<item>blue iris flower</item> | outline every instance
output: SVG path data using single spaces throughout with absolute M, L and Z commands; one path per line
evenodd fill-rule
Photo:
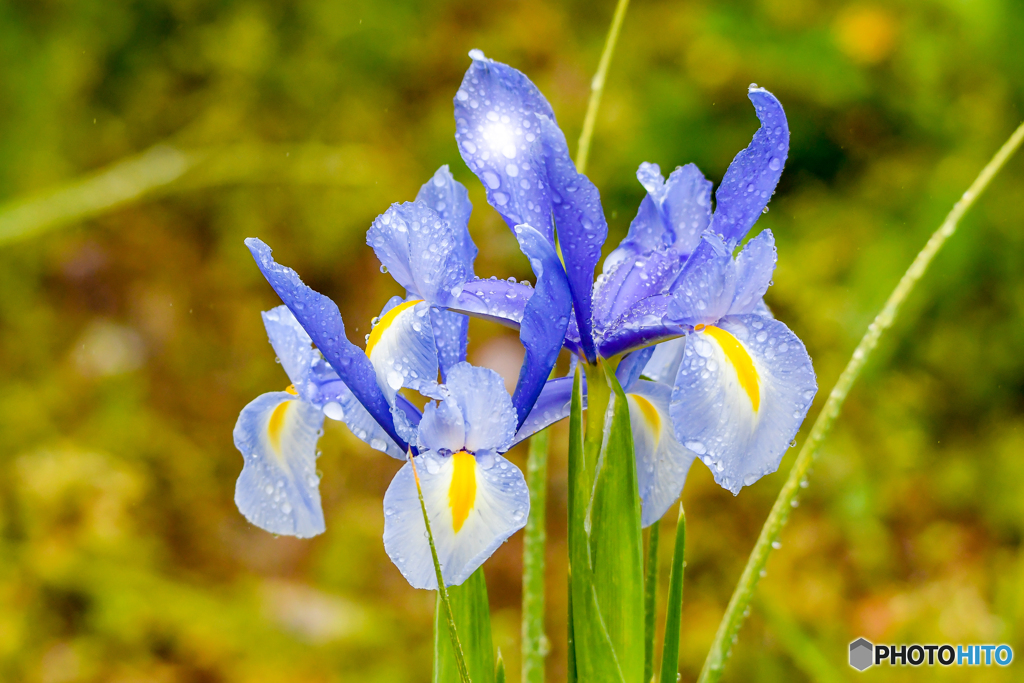
M 385 546 L 391 558 L 414 587 L 437 588 L 412 472 L 416 463 L 446 583 L 460 584 L 510 535 L 526 524 L 530 495 L 521 471 L 500 455 L 529 435 L 566 416 L 571 379 L 547 380 L 563 342 L 572 306 L 569 286 L 554 246 L 529 225 L 517 225 L 516 234 L 537 278 L 537 288 L 523 286 L 516 294 L 517 324 L 527 353 L 514 394 L 510 397 L 497 373 L 465 363 L 468 326 L 458 301 L 472 301 L 497 280 L 479 280 L 472 271 L 477 249 L 468 234 L 469 205 L 467 192 L 443 166 L 423 187 L 415 201 L 392 205 L 368 230 L 367 239 L 385 269 L 406 291 L 405 297 L 392 297 L 376 318 L 363 350 L 348 340 L 337 304 L 303 284 L 294 271 L 275 262 L 268 246 L 254 238 L 246 241 L 261 271 L 285 304 L 263 314 L 270 340 L 293 385 L 285 391 L 263 394 L 243 409 L 235 429 L 235 443 L 246 459 L 235 493 L 238 507 L 251 522 L 272 532 L 306 537 L 325 530 L 315 469 L 316 445 L 325 416 L 344 421 L 355 435 L 377 449 L 406 461 L 385 495 Z M 402 394 L 407 389 L 433 399 L 422 412 Z
M 594 274 L 608 232 L 596 187 L 576 170 L 549 103 L 525 74 L 473 51 L 471 65 L 455 97 L 456 137 L 462 157 L 485 185 L 488 201 L 512 228 L 527 222 L 560 249 L 574 306 L 564 345 L 589 363 L 600 357 L 622 359 L 616 373 L 628 396 L 645 526 L 659 519 L 680 493 L 692 460 L 700 456 L 719 484 L 735 493 L 776 468 L 805 416 L 817 389 L 812 363 L 802 343 L 783 323 L 774 320 L 761 298 L 770 284 L 776 258 L 773 235 L 766 229 L 733 255 L 773 195 L 788 153 L 789 131 L 783 107 L 770 92 L 752 85 L 748 92 L 762 126 L 730 165 L 712 203 L 711 185 L 693 164 L 678 168 L 665 180 L 656 164 L 641 164 L 637 176 L 648 192 L 622 243 L 609 254 L 595 283 Z M 519 285 L 500 281 L 485 289 L 466 285 L 455 308 L 517 324 L 522 310 L 507 304 L 523 299 Z

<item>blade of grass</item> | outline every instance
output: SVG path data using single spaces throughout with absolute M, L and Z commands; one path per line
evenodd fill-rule
M 494 681 L 495 669 L 494 650 L 491 629 L 488 594 L 483 568 L 481 566 L 461 585 L 447 587 L 448 597 L 455 623 L 464 652 L 466 668 L 475 683 L 490 683 Z M 438 597 L 435 618 L 434 659 L 434 683 L 459 683 L 460 676 L 445 621 L 445 608 Z
M 654 669 L 654 647 L 656 616 L 656 600 L 658 584 L 658 550 L 660 531 L 660 521 L 656 521 L 649 529 L 648 536 L 648 547 L 644 597 L 645 631 L 644 683 L 651 681 Z
M 530 438 L 527 468 L 527 477 L 531 500 L 530 513 L 524 533 L 522 603 L 522 683 L 544 683 L 545 673 L 545 657 L 548 649 L 544 630 L 545 608 L 545 570 L 547 474 L 550 432 L 546 429 Z
M 501 653 L 500 648 L 498 648 L 495 670 L 495 683 L 506 683 L 506 673 L 503 659 Z
M 462 646 L 457 634 L 455 620 L 439 561 L 426 508 L 421 485 L 414 459 L 410 452 L 408 460 L 412 468 L 417 489 L 418 496 L 424 520 L 430 549 L 435 570 L 438 587 L 438 596 L 443 606 L 457 669 L 463 683 L 472 683 L 467 669 Z
M 771 510 L 728 605 L 697 683 L 711 683 L 720 679 L 732 643 L 738 632 L 772 548 L 787 520 L 798 492 L 842 408 L 844 401 L 883 332 L 892 326 L 902 304 L 913 290 L 942 246 L 955 232 L 959 222 L 1024 140 L 1024 123 L 1022 123 L 984 168 L 969 188 L 956 203 L 942 224 L 933 234 L 914 260 L 859 343 L 816 419 Z
M 579 141 L 575 165 L 579 173 L 585 173 L 588 162 L 590 145 L 598 111 L 612 57 L 616 46 L 622 24 L 629 4 L 629 0 L 618 0 L 611 24 L 599 62 L 598 68 L 591 82 L 591 92 Z
M 685 565 L 686 525 L 684 509 L 680 503 L 669 583 L 669 592 L 667 600 L 666 620 L 661 669 L 661 683 L 675 683 L 678 679 L 681 618 Z
M 810 636 L 802 630 L 794 620 L 766 600 L 760 599 L 757 606 L 764 615 L 770 629 L 790 655 L 797 666 L 815 683 L 843 683 L 849 679 L 818 646 Z M 844 665 L 843 670 L 847 670 Z

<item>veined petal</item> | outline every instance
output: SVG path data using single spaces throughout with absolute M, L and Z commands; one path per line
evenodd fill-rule
M 463 452 L 449 455 L 427 452 L 415 458 L 436 549 L 446 585 L 460 585 L 510 536 L 525 525 L 530 509 L 529 491 L 523 475 L 515 465 L 499 455 L 488 453 L 473 455 Z M 413 588 L 436 590 L 437 582 L 411 464 L 407 463 L 395 476 L 384 497 L 385 524 L 384 543 L 386 552 Z
M 539 396 L 526 420 L 517 432 L 513 441 L 514 445 L 568 416 L 570 411 L 573 376 L 569 376 L 553 379 L 546 382 Z M 584 376 L 583 408 L 586 409 L 586 389 Z
M 666 384 L 670 386 L 674 384 L 686 345 L 685 336 L 666 341 L 653 346 L 654 350 L 644 369 L 642 374 L 656 382 Z
M 418 435 L 418 444 L 422 451 L 433 450 L 455 452 L 465 449 L 467 425 L 459 403 L 452 400 L 443 400 L 438 403 L 431 402 L 426 405 L 422 420 L 420 421 Z
M 527 304 L 534 292 L 533 288 L 523 283 L 512 282 L 495 278 L 470 280 L 466 283 L 457 301 L 451 306 L 451 310 L 475 317 L 496 322 L 518 330 Z
M 516 226 L 516 235 L 523 253 L 527 256 L 537 279 L 537 285 L 525 308 L 520 327 L 520 338 L 526 352 L 512 400 L 518 417 L 518 427 L 524 422 L 551 372 L 563 344 L 573 304 L 568 283 L 557 253 L 538 231 L 527 225 Z
M 672 294 L 664 294 L 649 297 L 638 302 L 625 313 L 605 328 L 597 330 L 596 338 L 601 356 L 607 358 L 675 338 L 686 333 L 689 328 L 688 323 L 677 323 L 674 317 L 675 303 Z
M 472 262 L 467 263 L 451 228 L 424 200 L 393 205 L 374 221 L 367 233 L 367 242 L 397 282 L 416 297 L 438 306 L 447 307 L 457 298 L 472 271 Z
M 441 373 L 442 381 L 444 381 L 451 367 L 466 360 L 468 341 L 468 316 L 454 312 L 431 307 L 429 314 L 437 360 Z
M 730 247 L 741 241 L 760 216 L 775 190 L 788 154 L 789 144 L 789 131 L 786 117 L 780 102 L 765 89 L 752 86 L 748 92 L 761 123 L 749 146 L 738 154 L 731 163 L 716 193 L 716 208 L 709 229 L 722 237 Z
M 478 251 L 469 234 L 468 223 L 472 209 L 467 190 L 462 184 L 455 180 L 447 164 L 440 167 L 429 181 L 422 186 L 415 201 L 423 201 L 448 223 L 456 243 L 455 250 L 459 256 L 459 261 L 465 265 L 467 277 L 473 278 L 473 263 Z
M 377 381 L 389 403 L 393 403 L 396 394 L 404 386 L 428 395 L 436 394 L 438 364 L 429 312 L 430 305 L 423 301 L 414 299 L 393 305 L 386 306 L 369 336 L 366 351 L 377 375 Z
M 766 229 L 746 244 L 736 259 L 737 285 L 735 297 L 728 314 L 735 315 L 755 312 L 755 308 L 763 302 L 763 296 L 770 285 L 776 262 L 776 250 L 773 236 L 770 230 Z
M 465 441 L 461 448 L 474 452 L 493 449 L 502 452 L 510 448 L 517 425 L 517 418 L 513 403 L 505 388 L 504 381 L 498 373 L 487 368 L 473 366 L 468 363 L 461 363 L 452 368 L 445 386 L 449 397 L 443 402 L 457 405 L 465 421 Z M 432 444 L 424 444 L 432 449 L 439 447 Z
M 671 413 L 677 438 L 685 446 L 699 455 L 709 467 L 718 483 L 735 494 L 744 486 L 775 470 L 806 415 L 817 389 L 813 366 L 802 343 L 782 322 L 749 314 L 723 318 L 717 325 L 698 330 L 688 336 L 672 395 Z
M 686 259 L 673 249 L 665 249 L 623 260 L 609 272 L 600 274 L 595 284 L 594 312 L 595 336 L 600 337 L 616 320 L 639 301 L 655 295 L 666 293 L 681 271 Z
M 672 321 L 682 325 L 712 324 L 727 313 L 735 298 L 736 286 L 736 268 L 731 253 L 715 234 L 705 233 L 696 249 L 687 260 L 672 288 L 673 302 L 668 311 Z
M 272 392 L 257 397 L 241 411 L 233 433 L 235 445 L 243 455 L 244 465 L 236 484 L 235 501 L 239 510 L 253 524 L 272 533 L 306 538 L 322 533 L 325 527 L 319 492 L 319 478 L 316 473 L 316 446 L 323 421 L 323 413 L 316 407 L 287 392 Z
M 607 228 L 597 189 L 584 175 L 577 173 L 550 105 L 525 75 L 509 66 L 486 58 L 479 50 L 470 53 L 473 61 L 455 98 L 456 136 L 463 159 L 485 184 L 489 203 L 498 210 L 511 228 L 521 224 L 531 224 L 554 246 L 555 242 L 554 225 L 558 226 L 559 243 L 565 260 L 565 268 L 581 328 L 582 346 L 593 361 L 594 352 L 590 331 L 592 282 Z
M 683 488 L 687 474 L 696 455 L 679 442 L 673 431 L 670 409 L 671 385 L 639 380 L 627 394 L 636 459 L 639 492 L 641 499 L 641 525 L 646 527 L 659 520 L 678 498 Z
M 341 380 L 326 381 L 320 386 L 318 400 L 322 405 L 323 412 L 327 417 L 344 423 L 353 434 L 372 448 L 400 460 L 405 460 L 406 453 L 368 412 Z
M 309 335 L 321 353 L 360 402 L 404 452 L 408 445 L 397 435 L 389 404 L 377 383 L 375 370 L 364 352 L 348 340 L 338 306 L 331 300 L 306 286 L 292 269 L 279 265 L 273 260 L 270 248 L 257 238 L 248 238 L 245 242 L 265 278 Z
M 300 395 L 307 400 L 315 400 L 316 387 L 310 376 L 312 368 L 321 355 L 313 349 L 311 339 L 286 306 L 282 305 L 261 313 L 269 340 L 284 370 Z

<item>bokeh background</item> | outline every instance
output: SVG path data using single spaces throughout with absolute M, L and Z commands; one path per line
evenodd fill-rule
M 311 541 L 276 538 L 248 525 L 231 502 L 241 459 L 230 438 L 237 412 L 253 397 L 287 383 L 262 330 L 259 312 L 278 304 L 241 243 L 259 235 L 311 285 L 338 300 L 355 342 L 396 288 L 364 243 L 365 229 L 391 202 L 406 200 L 444 162 L 471 190 L 478 273 L 530 277 L 528 265 L 455 149 L 451 101 L 474 46 L 526 72 L 547 94 L 574 149 L 613 2 L 288 0 L 4 0 L 0 5 L 0 216 L 0 680 L 35 682 L 429 681 L 433 594 L 409 588 L 383 552 L 381 497 L 398 465 L 330 423 L 320 445 L 327 533 Z M 623 236 L 644 192 L 633 176 L 639 162 L 696 163 L 715 183 L 758 126 L 745 91 L 751 81 L 771 89 L 786 106 L 794 144 L 777 194 L 757 226 L 775 232 L 780 260 L 767 303 L 808 344 L 822 387 L 812 418 L 868 324 L 918 249 L 1024 113 L 1024 5 L 1014 0 L 733 0 L 718 2 L 635 0 L 626 18 L 594 137 L 590 174 L 601 190 L 613 245 Z M 728 681 L 963 680 L 1019 681 L 1020 661 L 1005 669 L 877 669 L 858 675 L 846 666 L 847 644 L 860 635 L 876 642 L 1005 642 L 1024 653 L 1024 159 L 1013 159 L 938 258 L 851 396 L 776 553 L 725 674 Z M 697 463 L 683 492 L 689 523 L 681 680 L 695 680 L 722 610 L 785 474 L 777 472 L 733 498 Z M 565 675 L 565 431 L 554 432 L 549 517 L 550 677 Z M 495 634 L 514 681 L 519 677 L 519 534 L 487 563 Z M 500 328 L 473 323 L 471 360 L 515 375 L 521 352 L 516 338 Z

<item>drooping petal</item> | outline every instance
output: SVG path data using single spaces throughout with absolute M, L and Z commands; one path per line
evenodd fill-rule
M 473 278 L 473 263 L 478 251 L 469 234 L 468 223 L 472 208 L 466 188 L 453 177 L 447 165 L 443 165 L 435 173 L 433 177 L 422 186 L 415 201 L 423 201 L 448 223 L 456 243 L 455 249 L 459 256 L 459 260 L 465 265 L 467 277 Z
M 687 474 L 696 455 L 680 443 L 674 434 L 670 413 L 671 385 L 639 380 L 627 394 L 636 460 L 639 492 L 641 499 L 641 525 L 646 527 L 659 520 L 678 498 L 683 488 Z
M 468 316 L 454 312 L 431 307 L 429 314 L 437 360 L 440 369 L 442 381 L 444 381 L 450 368 L 455 365 L 466 360 L 468 341 Z
M 352 434 L 376 450 L 381 451 L 394 458 L 404 460 L 406 456 L 405 452 L 369 413 L 341 380 L 327 381 L 320 386 L 318 399 L 322 404 L 323 413 L 329 418 L 344 422 Z
M 480 51 L 470 52 L 473 61 L 455 98 L 456 136 L 463 159 L 485 185 L 489 203 L 499 211 L 511 228 L 521 224 L 532 224 L 554 247 L 556 226 L 569 282 L 581 329 L 582 345 L 593 360 L 594 352 L 590 339 L 591 293 L 594 272 L 607 231 L 598 191 L 585 175 L 578 174 L 569 154 L 568 147 L 549 104 L 524 74 L 506 65 L 486 58 Z
M 553 379 L 546 382 L 539 396 L 526 420 L 517 432 L 513 441 L 513 445 L 517 444 L 536 433 L 569 416 L 573 378 L 570 372 L 570 376 Z M 587 396 L 584 376 L 583 399 L 583 408 L 586 408 Z
M 319 492 L 319 478 L 316 472 L 316 447 L 324 415 L 318 408 L 287 392 L 272 392 L 257 397 L 241 411 L 233 433 L 235 445 L 243 455 L 244 465 L 236 484 L 235 501 L 239 510 L 253 524 L 272 533 L 306 538 L 322 533 L 325 527 Z
M 452 400 L 443 400 L 439 403 L 429 402 L 425 408 L 423 417 L 419 424 L 418 441 L 419 447 L 424 451 L 444 451 L 456 452 L 465 449 L 467 425 L 460 404 Z
M 527 225 L 516 226 L 516 235 L 522 251 L 528 258 L 537 280 L 537 285 L 525 308 L 520 327 L 520 338 L 525 350 L 525 357 L 512 399 L 518 418 L 518 427 L 524 422 L 551 372 L 563 344 L 573 304 L 568 283 L 557 253 L 538 231 Z
M 638 380 L 657 347 L 656 345 L 647 347 L 631 352 L 624 357 L 615 370 L 616 378 L 625 392 L 629 392 L 634 385 Z
M 297 391 L 304 399 L 313 401 L 316 393 L 315 383 L 310 381 L 311 369 L 321 355 L 312 348 L 312 341 L 287 307 L 283 305 L 261 313 L 269 340 L 283 368 Z
M 729 314 L 734 315 L 752 313 L 763 300 L 764 295 L 770 285 L 776 262 L 776 250 L 773 236 L 770 230 L 766 229 L 746 244 L 736 259 L 737 286 L 734 300 L 729 309 Z
M 654 350 L 642 373 L 644 375 L 653 381 L 669 385 L 674 384 L 686 345 L 685 336 L 666 341 L 653 346 Z
M 754 105 L 761 125 L 747 148 L 737 154 L 727 170 L 722 182 L 716 192 L 716 207 L 709 229 L 722 237 L 730 247 L 741 241 L 760 216 L 775 190 L 788 154 L 789 144 L 789 130 L 785 114 L 781 105 L 774 95 L 762 88 L 751 86 L 747 94 Z
M 802 342 L 781 322 L 750 314 L 724 318 L 715 325 L 689 334 L 672 395 L 671 413 L 676 436 L 683 445 L 698 454 L 709 467 L 718 483 L 735 494 L 744 486 L 775 470 L 806 415 L 817 388 L 813 367 Z
M 367 341 L 366 352 L 377 374 L 377 381 L 389 403 L 393 403 L 395 395 L 404 386 L 427 395 L 436 393 L 438 362 L 429 314 L 430 306 L 426 302 L 415 299 L 398 303 L 393 300 L 385 308 L 371 332 Z
M 517 427 L 517 417 L 511 398 L 506 391 L 503 378 L 496 372 L 487 368 L 473 366 L 468 363 L 461 363 L 451 369 L 445 386 L 448 394 L 445 404 L 451 402 L 457 405 L 465 421 L 465 440 L 462 447 L 472 452 L 487 450 L 505 451 L 510 447 Z
M 515 465 L 499 455 L 490 453 L 471 455 L 465 452 L 449 455 L 427 452 L 415 459 L 445 585 L 460 585 L 510 536 L 525 525 L 530 509 L 529 491 L 523 475 Z M 407 463 L 395 476 L 384 497 L 385 524 L 384 537 L 385 550 L 395 565 L 414 588 L 436 590 L 437 582 L 411 464 Z
M 689 323 L 677 323 L 675 319 L 676 312 L 673 294 L 663 294 L 646 298 L 633 305 L 627 312 L 605 327 L 597 331 L 596 339 L 601 356 L 607 358 L 675 338 L 684 334 L 689 330 Z
M 731 253 L 715 234 L 705 233 L 696 249 L 687 260 L 672 288 L 673 302 L 669 309 L 669 314 L 674 322 L 685 325 L 712 324 L 727 313 L 734 300 L 736 289 L 736 269 Z
M 270 248 L 257 238 L 250 238 L 245 241 L 262 273 L 275 291 L 292 312 L 325 358 L 356 397 L 393 440 L 405 451 L 407 444 L 398 436 L 390 410 L 390 406 L 377 383 L 375 370 L 364 352 L 348 340 L 338 306 L 331 300 L 306 286 L 292 269 L 279 265 L 273 260 Z
M 457 298 L 472 269 L 472 263 L 465 261 L 451 227 L 424 200 L 393 205 L 374 221 L 367 233 L 367 244 L 371 246 L 382 264 L 407 291 L 431 304 L 447 307 Z

